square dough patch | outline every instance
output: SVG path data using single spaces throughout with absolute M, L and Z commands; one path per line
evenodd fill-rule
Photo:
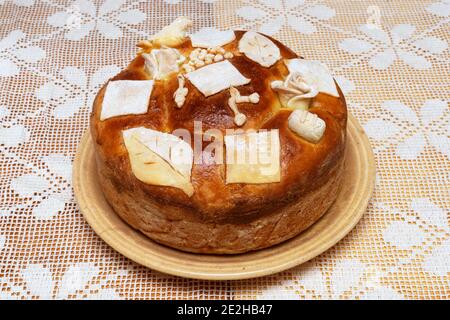
M 125 115 L 132 115 L 145 114 L 147 111 L 150 97 L 152 92 L 154 81 L 152 80 L 118 80 L 116 81 L 110 81 L 106 89 L 102 105 L 100 120 L 102 121 L 113 117 Z
M 193 85 L 207 97 L 215 94 L 232 86 L 239 86 L 248 84 L 251 80 L 243 76 L 236 67 L 227 60 L 221 62 L 210 64 L 200 68 L 192 72 L 187 73 L 186 76 Z
M 220 31 L 214 28 L 204 28 L 199 31 L 195 33 L 190 36 L 192 47 L 209 48 L 213 48 L 225 45 L 235 40 L 235 35 L 233 30 Z
M 226 157 L 226 183 L 247 183 L 254 184 L 279 182 L 281 177 L 280 168 L 280 148 L 279 131 L 276 129 L 270 131 L 248 132 L 243 134 L 225 135 Z

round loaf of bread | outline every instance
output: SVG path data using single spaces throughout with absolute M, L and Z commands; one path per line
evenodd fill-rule
M 125 69 L 109 81 L 98 93 L 94 102 L 90 123 L 91 134 L 94 141 L 99 180 L 106 199 L 120 217 L 130 225 L 155 241 L 171 247 L 190 252 L 216 254 L 235 254 L 268 247 L 294 237 L 317 221 L 329 208 L 337 197 L 343 171 L 347 113 L 345 99 L 336 82 L 338 97 L 320 92 L 309 100 L 308 111 L 322 119 L 326 127 L 319 141 L 311 142 L 300 136 L 289 127 L 289 118 L 294 109 L 283 106 L 277 93 L 270 84 L 274 81 L 286 79 L 289 72 L 284 60 L 299 58 L 293 51 L 274 39 L 268 37 L 279 49 L 281 57 L 271 67 L 263 66 L 240 51 L 239 42 L 245 32 L 235 31 L 235 39 L 222 47 L 230 54 L 227 59 L 250 83 L 235 87 L 243 97 L 256 92 L 260 96 L 257 103 L 238 103 L 239 111 L 246 116 L 246 121 L 238 127 L 235 122 L 235 115 L 229 105 L 230 93 L 228 89 L 206 96 L 186 78 L 187 94 L 181 109 L 173 97 L 179 85 L 178 73 L 174 72 L 160 80 L 155 78 L 146 113 L 130 114 L 101 119 L 103 101 L 108 84 L 118 80 L 148 80 L 153 79 L 146 68 L 144 54 L 150 52 L 152 48 L 143 49 Z M 227 129 L 278 129 L 280 150 L 279 155 L 280 176 L 278 181 L 267 183 L 227 183 L 227 163 L 194 162 L 190 176 L 193 192 L 189 195 L 180 188 L 146 183 L 137 178 L 133 171 L 129 153 L 124 141 L 123 131 L 132 128 L 143 127 L 162 132 L 169 133 L 181 128 L 194 134 L 194 121 L 201 122 L 203 133 L 210 129 L 218 129 L 225 135 Z M 188 59 L 194 48 L 190 39 L 186 39 L 173 47 Z

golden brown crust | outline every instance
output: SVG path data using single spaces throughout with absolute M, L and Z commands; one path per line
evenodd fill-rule
M 334 197 L 329 195 L 337 195 L 343 172 L 343 161 L 339 161 L 330 173 L 330 179 L 321 187 L 306 194 L 297 199 L 293 199 L 280 210 L 268 212 L 257 219 L 247 219 L 243 217 L 238 223 L 220 223 L 203 221 L 191 215 L 180 207 L 160 205 L 152 199 L 148 197 L 139 188 L 137 193 L 131 190 L 123 189 L 121 184 L 114 183 L 112 177 L 115 173 L 98 161 L 100 182 L 105 196 L 115 211 L 132 226 L 156 241 L 181 250 L 200 253 L 229 254 L 238 253 L 265 248 L 274 245 L 291 238 L 307 228 L 320 218 L 333 203 Z
M 211 253 L 235 253 L 266 247 L 294 236 L 318 219 L 329 207 L 336 197 L 343 165 L 345 142 L 347 113 L 345 100 L 340 89 L 338 98 L 321 93 L 312 100 L 309 111 L 318 114 L 326 123 L 326 131 L 318 144 L 312 144 L 299 137 L 288 128 L 287 119 L 291 111 L 281 108 L 277 95 L 270 87 L 270 82 L 288 75 L 282 59 L 270 68 L 265 68 L 238 53 L 237 44 L 243 32 L 237 31 L 235 41 L 223 48 L 236 54 L 230 61 L 244 76 L 253 79 L 248 85 L 237 87 L 243 95 L 257 91 L 262 97 L 257 105 L 244 103 L 239 105 L 239 110 L 249 118 L 242 129 L 279 128 L 281 151 L 281 179 L 280 183 L 260 184 L 225 184 L 225 165 L 194 164 L 192 171 L 192 181 L 195 192 L 191 198 L 177 188 L 148 185 L 136 179 L 132 172 L 121 133 L 124 129 L 141 126 L 169 133 L 178 128 L 185 128 L 193 132 L 194 120 L 202 121 L 204 131 L 210 128 L 237 128 L 233 122 L 233 114 L 227 104 L 229 94 L 227 90 L 206 98 L 187 80 L 186 85 L 189 91 L 186 101 L 181 109 L 176 108 L 173 95 L 178 85 L 175 75 L 163 81 L 156 81 L 150 100 L 147 114 L 123 116 L 100 121 L 101 106 L 106 85 L 100 91 L 95 99 L 91 119 L 91 132 L 94 139 L 100 179 L 106 198 L 123 219 L 155 240 L 188 251 Z M 148 79 L 142 57 L 138 56 L 127 68 L 112 79 Z M 279 48 L 284 59 L 297 57 L 291 50 L 274 40 Z M 178 49 L 187 56 L 192 49 L 188 39 Z

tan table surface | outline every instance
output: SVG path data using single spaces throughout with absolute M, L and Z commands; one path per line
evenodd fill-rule
M 54 298 L 58 299 L 103 298 L 141 299 L 220 298 L 232 299 L 253 298 L 324 299 L 329 298 L 450 299 L 450 121 L 449 100 L 450 84 L 449 43 L 450 0 L 358 1 L 314 0 L 187 0 L 122 1 L 2 0 L 0 7 L 0 298 L 17 299 Z M 374 195 L 364 216 L 355 229 L 332 249 L 303 265 L 275 275 L 251 280 L 227 282 L 191 280 L 164 275 L 137 265 L 114 251 L 98 237 L 84 220 L 74 200 L 71 182 L 71 168 L 77 145 L 88 124 L 89 110 L 96 92 L 105 81 L 126 65 L 136 52 L 135 45 L 182 14 L 195 20 L 194 30 L 209 26 L 238 29 L 255 29 L 274 36 L 306 58 L 326 62 L 344 90 L 350 110 L 365 129 L 371 140 L 377 164 L 377 180 Z

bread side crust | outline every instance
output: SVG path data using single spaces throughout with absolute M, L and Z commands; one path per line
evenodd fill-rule
M 155 241 L 165 245 L 185 251 L 197 253 L 222 254 L 234 254 L 266 248 L 290 239 L 305 230 L 325 214 L 337 197 L 341 184 L 344 168 L 344 159 L 343 157 L 329 173 L 327 182 L 319 188 L 302 195 L 281 209 L 246 223 L 214 223 L 202 221 L 195 216 L 191 219 L 168 219 L 167 215 L 183 217 L 190 215 L 181 208 L 168 205 L 162 206 L 151 197 L 128 190 L 122 190 L 115 185 L 111 177 L 114 173 L 100 161 L 97 161 L 99 181 L 106 199 L 120 217 L 130 225 Z

